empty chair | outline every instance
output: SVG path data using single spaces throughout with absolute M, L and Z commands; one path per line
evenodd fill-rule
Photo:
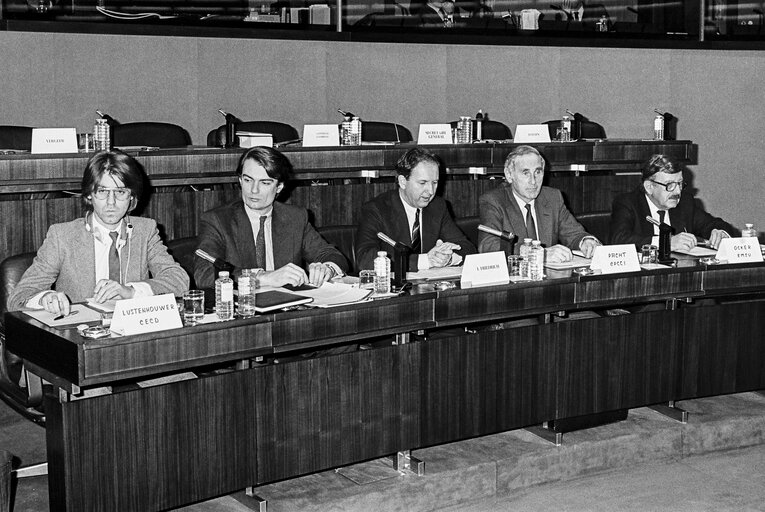
M 284 142 L 298 140 L 300 136 L 297 130 L 290 125 L 285 123 L 272 121 L 241 121 L 236 123 L 237 130 L 261 133 L 267 133 L 273 135 L 273 142 L 276 144 Z M 226 128 L 225 124 L 209 132 L 207 138 L 207 146 L 214 147 L 220 147 L 224 145 Z
M 606 134 L 605 129 L 598 123 L 586 119 L 582 119 L 577 122 L 573 120 L 572 125 L 572 132 L 571 137 L 573 140 L 580 139 L 606 139 Z M 551 140 L 557 138 L 557 131 L 560 126 L 560 120 L 550 120 L 543 123 L 547 125 Z
M 112 143 L 115 147 L 138 146 L 171 147 L 184 147 L 191 144 L 191 139 L 187 131 L 181 126 L 169 123 L 159 122 L 133 122 L 117 124 L 112 127 Z
M 31 151 L 32 128 L 23 126 L 0 125 L 0 149 L 10 149 Z
M 362 121 L 362 141 L 400 142 L 402 143 L 411 142 L 413 139 L 411 131 L 402 125 L 388 122 L 370 121 Z
M 481 140 L 508 140 L 512 139 L 512 133 L 510 128 L 502 122 L 486 119 L 482 120 L 482 127 Z M 473 135 L 475 138 L 476 132 L 476 122 L 473 118 L 472 125 Z M 450 124 L 453 129 L 457 127 L 459 121 L 452 121 Z

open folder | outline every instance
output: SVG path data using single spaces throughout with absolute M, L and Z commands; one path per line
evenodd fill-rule
M 309 303 L 314 299 L 307 296 L 291 293 L 285 290 L 277 289 L 262 291 L 255 293 L 255 311 L 259 313 L 264 313 L 284 308 Z

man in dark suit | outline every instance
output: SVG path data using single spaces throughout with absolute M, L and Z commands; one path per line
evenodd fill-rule
M 682 192 L 686 185 L 683 179 L 682 168 L 665 155 L 654 155 L 645 164 L 642 171 L 642 184 L 635 190 L 617 197 L 613 203 L 611 219 L 611 242 L 615 244 L 634 243 L 637 247 L 652 243 L 658 246 L 658 227 L 646 220 L 647 216 L 666 223 L 672 227 L 671 250 L 689 250 L 697 244 L 697 236 L 708 240 L 713 249 L 718 247 L 721 239 L 739 233 L 731 225 L 719 218 L 714 217 L 696 205 L 694 198 Z
M 346 260 L 338 250 L 326 242 L 308 222 L 308 214 L 306 209 L 274 201 L 287 181 L 292 168 L 287 158 L 278 151 L 263 146 L 250 149 L 241 156 L 236 172 L 241 186 L 241 198 L 204 213 L 200 219 L 199 248 L 213 256 L 231 263 L 236 269 L 254 268 L 262 286 L 300 285 L 304 283 L 319 285 L 337 275 L 342 275 L 348 268 Z M 212 287 L 216 276 L 213 265 L 199 257 L 195 262 L 194 276 L 197 286 L 204 288 Z M 302 267 L 308 263 L 308 273 Z
M 439 179 L 440 163 L 434 154 L 419 148 L 413 148 L 406 152 L 396 163 L 397 179 L 396 189 L 383 193 L 363 206 L 360 224 L 357 231 L 355 247 L 359 269 L 371 269 L 377 251 L 386 251 L 393 257 L 393 249 L 377 237 L 377 232 L 382 232 L 394 240 L 412 248 L 408 268 L 412 271 L 434 267 L 441 267 L 460 264 L 464 255 L 477 252 L 475 247 L 459 229 L 448 212 L 445 200 L 435 195 Z
M 516 148 L 506 157 L 504 168 L 506 184 L 481 196 L 479 200 L 479 208 L 482 224 L 501 231 L 514 233 L 517 241 L 526 238 L 540 240 L 546 251 L 546 261 L 551 262 L 563 262 L 572 260 L 572 250 L 578 249 L 587 257 L 591 257 L 595 247 L 601 244 L 597 238 L 587 233 L 566 207 L 559 189 L 542 186 L 544 175 L 544 159 L 534 147 L 522 145 Z M 502 250 L 517 252 L 519 244 L 501 240 L 496 236 L 481 232 L 479 236 L 479 252 L 490 252 Z

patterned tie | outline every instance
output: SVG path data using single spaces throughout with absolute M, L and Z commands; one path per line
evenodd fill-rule
M 526 238 L 530 238 L 533 240 L 538 240 L 537 232 L 534 219 L 531 210 L 531 205 L 527 203 L 525 206 L 526 210 L 526 215 L 525 219 L 526 225 Z
M 411 235 L 412 245 L 413 252 L 419 254 L 421 251 L 420 223 L 420 209 L 417 209 Z
M 268 216 L 260 216 L 260 228 L 256 240 L 256 253 L 255 257 L 256 263 L 256 268 L 265 269 L 266 267 L 266 257 L 265 234 L 264 235 L 265 227 L 265 223 Z
M 112 240 L 112 243 L 109 252 L 108 264 L 109 270 L 109 280 L 115 281 L 121 284 L 121 274 L 119 253 L 117 247 L 117 242 L 119 234 L 116 232 L 110 232 L 109 235 Z

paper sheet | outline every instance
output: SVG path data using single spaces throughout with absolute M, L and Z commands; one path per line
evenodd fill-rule
M 440 267 L 427 269 L 416 272 L 407 272 L 407 281 L 420 280 L 442 280 L 457 279 L 461 277 L 462 271 L 462 266 L 450 266 L 448 267 Z
M 309 305 L 317 307 L 328 307 L 359 302 L 368 298 L 372 291 L 369 289 L 362 289 L 341 283 L 325 282 L 321 287 L 308 290 L 301 290 L 300 294 L 305 296 L 312 297 L 314 301 Z
M 101 313 L 81 304 L 71 304 L 70 315 L 60 320 L 54 322 L 54 318 L 58 316 L 44 310 L 26 310 L 25 313 L 50 327 L 57 327 L 73 325 L 84 323 L 88 323 L 96 321 L 101 322 Z
M 696 246 L 688 250 L 672 250 L 675 252 L 692 256 L 697 257 L 703 257 L 714 256 L 717 254 L 717 250 L 701 246 Z
M 592 261 L 591 259 L 575 254 L 579 251 L 574 251 L 572 260 L 565 262 L 545 262 L 544 266 L 551 269 L 557 270 L 572 269 L 582 267 L 589 267 Z

